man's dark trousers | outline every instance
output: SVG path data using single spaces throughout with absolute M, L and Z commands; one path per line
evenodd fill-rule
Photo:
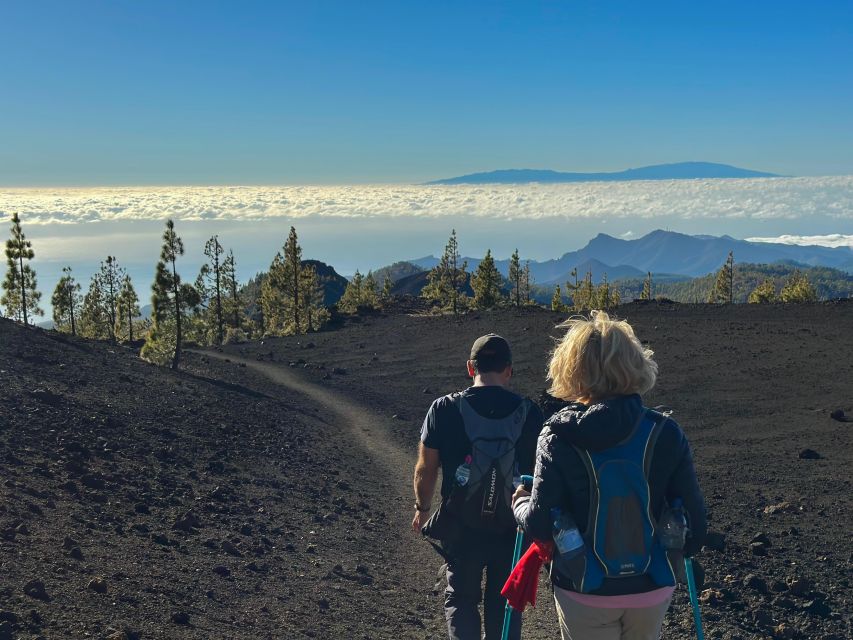
M 462 540 L 450 549 L 447 571 L 447 587 L 445 595 L 445 612 L 450 640 L 501 640 L 506 601 L 500 593 L 512 569 L 512 556 L 514 548 L 515 530 L 500 536 L 472 532 L 464 535 Z M 521 615 L 513 611 L 509 636 L 510 640 L 519 640 L 521 636 Z M 485 636 L 482 635 L 479 605 L 483 601 Z M 486 587 L 484 595 L 481 586 L 484 569 L 486 573 Z

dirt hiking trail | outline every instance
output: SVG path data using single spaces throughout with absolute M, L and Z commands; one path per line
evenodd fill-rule
M 412 591 L 427 594 L 428 603 L 416 606 L 418 612 L 407 611 L 408 619 L 417 628 L 410 637 L 443 637 L 445 633 L 442 605 L 443 595 L 432 593 L 441 559 L 426 543 L 410 531 L 412 512 L 411 480 L 416 457 L 414 450 L 405 450 L 391 434 L 392 420 L 360 405 L 338 393 L 303 378 L 285 364 L 270 363 L 208 350 L 193 350 L 197 354 L 222 361 L 235 363 L 264 377 L 286 394 L 298 394 L 310 402 L 320 420 L 339 429 L 345 446 L 351 444 L 350 455 L 357 459 L 363 475 L 355 481 L 367 486 L 372 484 L 382 502 L 378 507 L 387 511 L 387 529 L 378 534 L 386 551 L 390 551 L 391 564 L 387 568 L 403 588 L 398 593 L 404 599 L 400 607 L 412 606 Z M 384 609 L 388 602 L 376 601 L 364 606 Z M 383 598 L 393 597 L 392 592 L 381 593 Z M 385 637 L 378 629 L 375 637 Z

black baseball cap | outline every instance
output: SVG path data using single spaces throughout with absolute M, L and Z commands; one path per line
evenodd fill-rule
M 473 361 L 479 370 L 488 370 L 497 371 L 501 370 L 512 363 L 512 356 L 509 344 L 504 338 L 496 334 L 487 334 L 477 339 L 472 346 L 469 360 Z

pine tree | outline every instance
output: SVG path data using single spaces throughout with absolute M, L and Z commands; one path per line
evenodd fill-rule
M 100 287 L 102 295 L 101 299 L 103 306 L 103 315 L 106 319 L 107 335 L 110 341 L 114 342 L 118 316 L 117 310 L 119 293 L 126 272 L 118 264 L 117 259 L 113 256 L 107 256 L 106 260 L 101 263 L 100 269 L 95 277 L 99 279 Z
M 245 314 L 242 303 L 236 272 L 236 262 L 232 249 L 228 254 L 222 263 L 222 284 L 223 290 L 227 295 L 224 303 L 229 321 L 231 327 L 236 330 L 240 328 Z
M 734 265 L 733 252 L 729 251 L 727 260 L 718 272 L 715 282 L 708 299 L 708 303 L 715 303 L 732 304 L 733 300 L 733 269 Z
M 299 245 L 295 228 L 291 227 L 289 235 L 281 252 L 277 253 L 270 268 L 269 273 L 262 286 L 261 297 L 261 304 L 264 320 L 265 333 L 272 335 L 289 335 L 301 333 L 300 317 L 302 312 L 301 301 L 302 250 Z
M 37 288 L 36 274 L 29 263 L 34 257 L 31 241 L 27 240 L 22 230 L 18 213 L 14 212 L 12 216 L 11 238 L 6 242 L 5 253 L 7 260 L 7 272 L 2 287 L 4 292 L 0 302 L 5 308 L 6 316 L 28 325 L 32 315 L 43 316 L 43 312 L 38 305 L 41 295 Z
M 379 308 L 379 296 L 376 279 L 371 270 L 364 279 L 362 290 L 362 297 L 361 306 L 367 307 L 373 309 Z
M 621 301 L 621 297 L 618 290 L 613 288 L 609 282 L 605 273 L 601 282 L 596 292 L 594 306 L 600 309 L 607 310 L 619 305 Z
M 55 287 L 51 300 L 51 304 L 53 308 L 53 316 L 54 326 L 57 331 L 64 332 L 70 331 L 71 335 L 77 335 L 77 321 L 78 311 L 81 301 L 81 287 L 74 277 L 70 265 L 62 268 L 63 275 Z
M 520 259 L 517 247 L 511 257 L 509 266 L 508 277 L 511 289 L 511 297 L 514 298 L 516 308 L 517 307 L 521 307 L 522 274 L 522 269 L 520 265 Z
M 597 306 L 597 294 L 591 271 L 588 270 L 583 280 L 576 286 L 578 287 L 573 296 L 573 309 L 578 312 L 592 310 Z
M 223 301 L 223 263 L 219 257 L 225 252 L 218 240 L 218 236 L 214 235 L 205 243 L 204 254 L 209 260 L 202 266 L 196 281 L 196 289 L 201 297 L 202 305 L 207 312 L 202 319 L 202 323 L 205 329 L 205 333 L 215 335 L 215 344 L 222 345 L 224 337 Z
M 365 280 L 358 268 L 350 281 L 349 281 L 341 298 L 337 304 L 338 309 L 346 313 L 354 313 L 358 311 L 359 307 L 363 306 L 364 298 Z
M 523 289 L 523 295 L 526 305 L 530 305 L 531 301 L 531 288 L 533 283 L 530 268 L 530 261 L 527 260 L 522 271 L 521 278 Z
M 781 290 L 779 298 L 782 302 L 789 303 L 805 303 L 817 301 L 817 294 L 815 289 L 807 277 L 797 269 L 787 280 Z
M 303 323 L 308 333 L 320 330 L 329 317 L 329 313 L 324 304 L 324 290 L 317 273 L 314 265 L 306 265 L 302 271 L 302 281 L 301 285 L 303 309 Z
M 578 278 L 578 274 L 577 267 L 574 267 L 570 273 L 570 277 L 574 279 L 566 282 L 566 289 L 567 295 L 571 298 L 572 302 L 571 308 L 578 310 L 576 303 L 576 298 L 580 289 L 580 284 Z
M 87 338 L 101 340 L 106 340 L 110 337 L 109 319 L 106 314 L 106 307 L 105 298 L 102 287 L 102 281 L 96 272 L 91 279 L 81 307 L 79 329 L 80 335 Z
M 427 299 L 439 303 L 441 307 L 450 310 L 457 316 L 461 306 L 465 304 L 466 298 L 462 290 L 468 280 L 467 269 L 467 261 L 461 261 L 455 229 L 453 229 L 439 264 L 430 271 L 427 284 L 424 288 L 421 295 Z
M 559 312 L 566 312 L 567 308 L 562 298 L 562 294 L 560 285 L 558 284 L 555 288 L 551 303 L 551 307 L 552 311 Z
M 753 304 L 769 304 L 777 301 L 776 288 L 774 282 L 770 279 L 766 279 L 761 283 L 748 295 L 748 303 Z
M 134 338 L 133 323 L 135 318 L 140 317 L 140 309 L 138 305 L 139 300 L 129 275 L 125 275 L 121 287 L 118 298 L 118 318 L 116 332 L 119 335 L 124 335 L 127 341 L 133 342 Z M 122 334 L 126 328 L 126 334 Z
M 386 273 L 383 284 L 382 291 L 380 295 L 380 301 L 383 306 L 387 305 L 391 301 L 392 295 L 392 288 L 393 284 L 390 275 Z
M 500 305 L 503 299 L 501 288 L 502 279 L 489 249 L 476 269 L 471 276 L 471 286 L 474 292 L 473 304 L 477 309 L 491 309 Z
M 143 358 L 163 365 L 171 359 L 171 369 L 177 369 L 180 364 L 183 339 L 183 329 L 187 314 L 200 303 L 200 297 L 195 288 L 182 282 L 176 267 L 177 259 L 184 254 L 184 246 L 180 237 L 175 233 L 173 220 L 169 219 L 166 224 L 160 257 L 155 270 L 155 278 L 152 288 L 153 325 L 148 333 L 141 354 Z
M 640 297 L 641 300 L 652 300 L 652 275 L 649 271 L 643 283 L 643 288 Z

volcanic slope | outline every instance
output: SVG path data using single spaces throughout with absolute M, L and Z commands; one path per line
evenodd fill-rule
M 634 325 L 641 340 L 654 350 L 661 370 L 658 384 L 645 400 L 648 405 L 668 404 L 691 440 L 713 530 L 721 534 L 699 559 L 708 572 L 702 605 L 708 637 L 725 639 L 783 637 L 831 640 L 851 637 L 853 554 L 850 543 L 853 424 L 829 417 L 834 410 L 853 414 L 853 306 L 849 302 L 806 305 L 705 305 L 629 304 L 616 312 Z M 340 331 L 226 347 L 225 352 L 287 369 L 307 382 L 323 386 L 329 394 L 394 420 L 387 436 L 408 450 L 413 463 L 421 419 L 434 397 L 467 386 L 463 363 L 475 337 L 494 330 L 511 340 L 515 358 L 515 389 L 536 399 L 543 390 L 545 367 L 561 316 L 545 311 L 505 312 L 452 317 L 374 316 L 359 318 Z M 686 595 L 679 589 L 665 624 L 665 638 L 695 638 Z M 524 637 L 538 640 L 557 636 L 548 592 L 542 592 L 540 608 L 526 617 Z M 387 488 L 409 510 L 410 487 L 407 483 Z M 429 586 L 420 575 L 399 576 L 413 590 Z M 407 514 L 397 516 L 400 529 L 391 534 L 405 540 Z M 433 597 L 423 615 L 440 612 L 441 598 Z
M 411 500 L 401 487 L 410 471 L 384 433 L 386 421 L 338 402 L 334 407 L 281 385 L 282 379 L 244 363 L 188 354 L 185 371 L 173 372 L 141 362 L 131 350 L 28 329 L 0 319 L 0 466 L 0 638 L 420 638 L 441 636 L 444 623 L 431 595 L 434 573 L 431 553 L 400 535 Z

